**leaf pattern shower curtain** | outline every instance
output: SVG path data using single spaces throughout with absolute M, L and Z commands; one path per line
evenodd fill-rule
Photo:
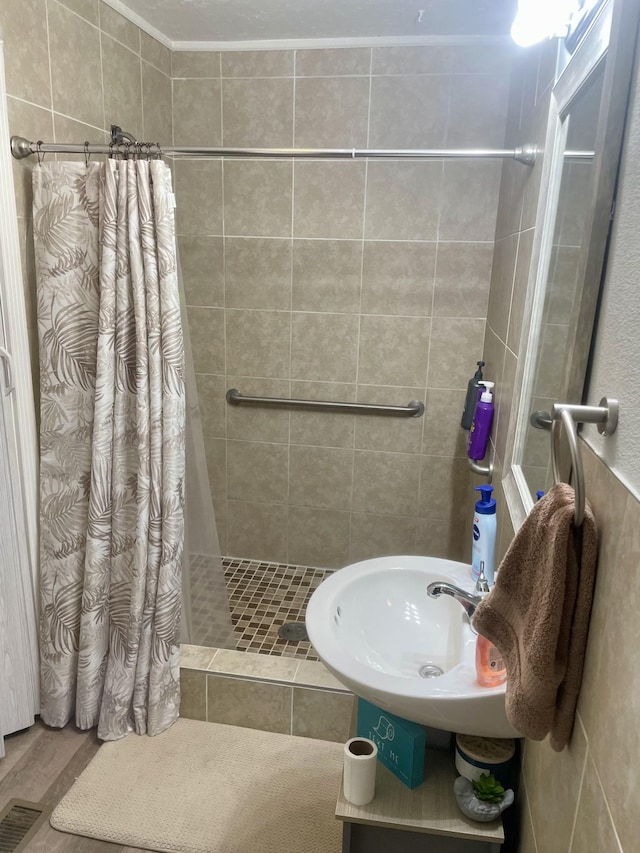
M 131 732 L 157 734 L 172 724 L 179 711 L 179 637 L 184 526 L 185 418 L 184 359 L 176 262 L 174 208 L 170 170 L 163 161 L 108 161 L 104 163 L 46 163 L 34 168 L 34 239 L 36 252 L 41 411 L 41 659 L 42 719 L 49 725 L 62 727 L 73 717 L 82 730 L 98 725 L 98 737 L 109 741 Z

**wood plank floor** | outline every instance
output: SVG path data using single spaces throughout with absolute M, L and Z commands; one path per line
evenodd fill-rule
M 83 732 L 70 725 L 62 729 L 51 729 L 38 721 L 33 727 L 5 738 L 6 756 L 0 760 L 0 811 L 10 799 L 18 798 L 40 803 L 52 809 L 62 798 L 98 750 L 100 744 L 94 732 Z M 141 853 L 141 848 L 131 848 L 60 832 L 52 828 L 46 820 L 27 846 L 29 853 Z

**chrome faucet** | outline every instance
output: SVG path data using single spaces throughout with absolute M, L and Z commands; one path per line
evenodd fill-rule
M 427 592 L 430 597 L 437 598 L 443 594 L 450 596 L 460 603 L 466 612 L 469 619 L 471 621 L 476 608 L 482 600 L 483 596 L 471 594 L 456 586 L 446 582 L 433 582 L 427 586 Z

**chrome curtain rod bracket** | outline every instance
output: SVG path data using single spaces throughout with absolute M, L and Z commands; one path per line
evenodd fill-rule
M 535 162 L 537 151 L 535 145 L 526 144 L 512 149 L 373 149 L 321 149 L 233 148 L 160 145 L 156 143 L 131 143 L 140 146 L 140 150 L 151 154 L 162 153 L 168 155 L 200 157 L 214 157 L 284 159 L 298 158 L 305 159 L 489 159 L 512 159 L 531 167 Z M 113 145 L 90 144 L 85 151 L 85 144 L 65 143 L 44 143 L 38 144 L 18 136 L 12 136 L 11 141 L 11 153 L 15 159 L 23 159 L 35 153 L 65 153 L 108 154 L 113 153 Z M 130 136 L 121 131 L 122 136 Z
M 471 471 L 478 475 L 487 477 L 487 483 L 491 485 L 494 471 L 494 463 L 490 460 L 487 466 L 482 465 L 475 461 L 468 458 L 468 465 Z
M 347 413 L 352 414 L 369 414 L 405 417 L 421 417 L 424 413 L 425 407 L 423 401 L 410 401 L 407 406 L 398 406 L 330 401 L 268 397 L 248 396 L 242 395 L 236 388 L 230 388 L 226 394 L 226 401 L 232 405 L 249 405 L 271 407 L 279 407 Z
M 576 503 L 574 517 L 575 528 L 581 527 L 584 519 L 586 498 L 584 471 L 578 441 L 577 428 L 580 423 L 597 423 L 598 432 L 607 437 L 616 431 L 620 404 L 616 398 L 602 397 L 599 406 L 593 406 L 557 403 L 552 408 L 551 417 L 552 421 L 551 434 L 551 458 L 554 483 L 558 485 L 561 481 L 558 458 L 561 426 L 564 426 L 569 446 L 572 466 L 572 475 Z

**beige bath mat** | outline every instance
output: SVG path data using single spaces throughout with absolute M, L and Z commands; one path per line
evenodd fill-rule
M 121 740 L 104 744 L 53 813 L 50 824 L 59 830 L 123 845 L 176 853 L 340 853 L 342 825 L 333 817 L 341 780 L 342 744 L 223 725 L 179 719 L 169 731 L 155 737 L 141 737 L 133 734 Z

